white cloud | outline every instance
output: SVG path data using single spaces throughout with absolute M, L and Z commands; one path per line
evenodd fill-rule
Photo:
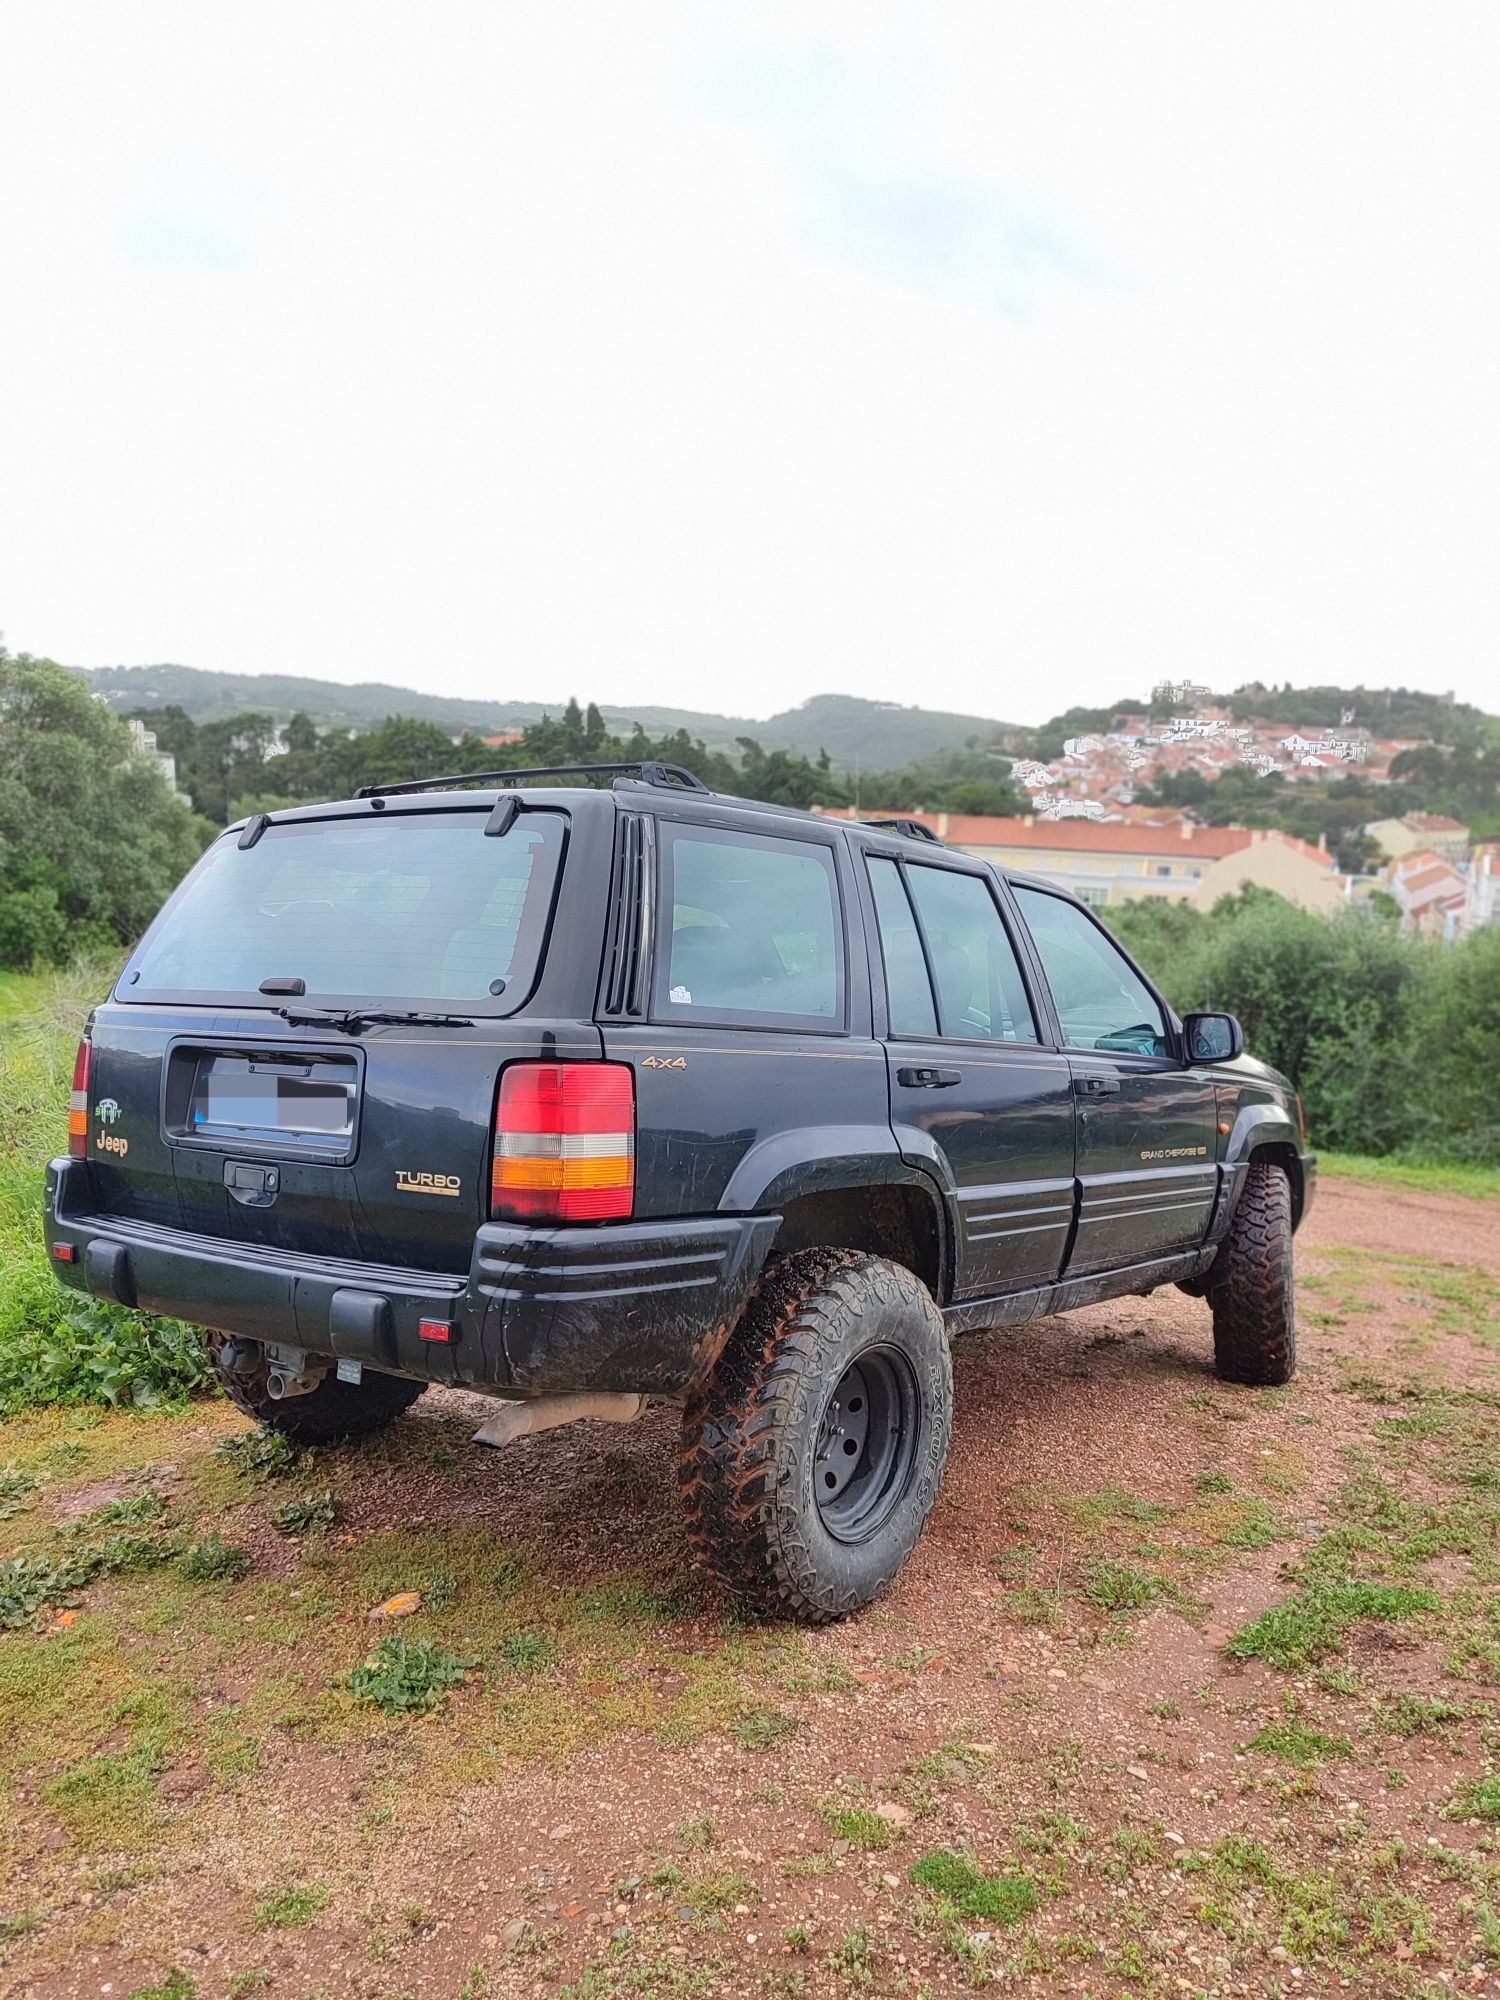
M 1478 6 L 1069 7 L 482 6 L 64 4 L 10 12 L 0 33 L 9 186 L 0 210 L 0 626 L 9 642 L 81 662 L 150 661 L 392 679 L 433 689 L 677 702 L 761 713 L 828 688 L 1030 719 L 1179 671 L 1222 684 L 1251 676 L 1448 686 L 1494 705 L 1497 288 L 1489 207 L 1500 151 L 1485 85 L 1500 31 Z

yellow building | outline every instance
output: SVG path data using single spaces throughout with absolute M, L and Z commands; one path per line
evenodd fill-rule
M 1345 899 L 1346 886 L 1327 852 L 1275 830 L 1201 826 L 1179 819 L 1162 824 L 933 813 L 903 814 L 930 827 L 944 843 L 971 852 L 1003 868 L 1021 869 L 1054 879 L 1095 908 L 1148 897 L 1191 902 L 1204 909 L 1247 884 L 1271 889 L 1304 908 L 1327 912 Z

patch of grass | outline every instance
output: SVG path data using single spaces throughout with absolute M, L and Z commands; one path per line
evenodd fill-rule
M 1083 1574 L 1083 1589 L 1085 1597 L 1098 1608 L 1110 1611 L 1124 1611 L 1141 1609 L 1172 1593 L 1172 1586 L 1165 1580 L 1137 1567 L 1113 1558 L 1108 1558 L 1086 1565 Z
M 227 1988 L 227 2000 L 248 2000 L 248 1996 L 273 1983 L 273 1976 L 267 1967 L 256 1966 L 242 1969 L 231 1976 Z
M 555 1657 L 555 1645 L 544 1635 L 528 1629 L 509 1635 L 499 1647 L 499 1658 L 513 1673 L 532 1674 L 542 1671 Z
M 216 1455 L 238 1472 L 271 1479 L 288 1477 L 306 1463 L 304 1453 L 283 1434 L 272 1429 L 256 1429 L 223 1439 L 216 1448 Z
M 88 1516 L 88 1523 L 102 1525 L 144 1525 L 158 1519 L 165 1511 L 165 1503 L 158 1494 L 148 1488 L 134 1495 L 122 1497 L 106 1502 Z
M 318 1493 L 286 1501 L 273 1510 L 270 1521 L 277 1532 L 290 1537 L 325 1531 L 335 1522 L 338 1510 L 331 1489 L 325 1489 Z
M 820 1814 L 834 1838 L 846 1841 L 860 1850 L 871 1851 L 882 1849 L 892 1844 L 897 1836 L 891 1823 L 871 1809 L 863 1806 L 846 1806 L 830 1803 L 820 1808 Z
M 253 1568 L 253 1560 L 248 1550 L 229 1542 L 216 1533 L 211 1533 L 185 1551 L 181 1560 L 181 1573 L 187 1581 L 198 1583 L 239 1580 Z
M 199 1990 L 195 1981 L 179 1968 L 173 1967 L 166 1973 L 161 1981 L 134 1988 L 127 2000 L 193 2000 Z
M 1427 1697 L 1404 1690 L 1382 1712 L 1381 1719 L 1387 1728 L 1404 1737 L 1419 1735 L 1437 1736 L 1446 1728 L 1467 1718 L 1468 1711 L 1465 1706 L 1437 1697 Z
M 730 1724 L 730 1734 L 745 1748 L 758 1751 L 769 1750 L 784 1742 L 797 1733 L 800 1725 L 795 1717 L 773 1709 L 753 1708 L 745 1711 Z
M 908 1870 L 908 1880 L 948 1903 L 963 1917 L 1009 1925 L 1022 1921 L 1037 1909 L 1041 1896 L 1034 1878 L 1022 1873 L 985 1874 L 972 1859 L 949 1850 L 936 1850 L 923 1857 Z
M 1231 1658 L 1259 1658 L 1284 1671 L 1301 1671 L 1340 1651 L 1343 1633 L 1364 1618 L 1392 1622 L 1416 1619 L 1438 1609 L 1438 1598 L 1430 1590 L 1359 1579 L 1338 1581 L 1316 1583 L 1250 1621 L 1231 1637 L 1224 1650 Z
M 279 1890 L 269 1892 L 258 1902 L 254 1920 L 263 1928 L 287 1929 L 305 1926 L 329 1904 L 331 1891 L 322 1883 L 289 1885 Z
M 1410 1188 L 1440 1194 L 1455 1194 L 1479 1198 L 1500 1198 L 1500 1169 L 1478 1165 L 1411 1162 L 1360 1155 L 1319 1151 L 1319 1172 L 1333 1178 L 1363 1185 Z
M 1226 1474 L 1217 1470 L 1208 1470 L 1198 1475 L 1194 1483 L 1196 1492 L 1205 1495 L 1222 1495 L 1232 1492 L 1232 1481 Z
M 707 1850 L 713 1845 L 715 1837 L 715 1823 L 710 1815 L 704 1814 L 677 1827 L 676 1836 L 681 1845 L 688 1849 Z
M 166 1763 L 160 1732 L 149 1728 L 135 1732 L 126 1750 L 115 1752 L 98 1752 L 79 1761 L 41 1786 L 40 1796 L 80 1844 L 93 1847 L 130 1846 L 155 1823 L 155 1779 Z
M 1492 1773 L 1468 1782 L 1458 1789 L 1446 1809 L 1446 1817 L 1462 1820 L 1476 1820 L 1491 1824 L 1500 1824 L 1500 1774 Z
M 409 1642 L 393 1637 L 380 1640 L 361 1664 L 348 1673 L 346 1684 L 354 1698 L 393 1714 L 432 1712 L 442 1705 L 453 1688 L 462 1683 L 472 1662 L 460 1659 L 453 1651 L 432 1641 Z
M 1091 1494 L 1067 1497 L 1061 1503 L 1065 1512 L 1072 1516 L 1086 1532 L 1096 1532 L 1113 1523 L 1130 1522 L 1147 1524 L 1162 1521 L 1171 1510 L 1165 1503 L 1147 1500 L 1119 1484 L 1111 1484 Z
M 81 1589 L 100 1576 L 145 1571 L 173 1560 L 180 1552 L 178 1545 L 170 1540 L 115 1535 L 90 1546 L 75 1544 L 53 1551 L 27 1551 L 0 1563 L 0 1627 L 16 1629 L 35 1624 L 43 1611 L 74 1604 Z
M 1266 1725 L 1244 1746 L 1246 1750 L 1274 1756 L 1300 1767 L 1309 1767 L 1325 1761 L 1347 1758 L 1353 1755 L 1353 1746 L 1347 1738 L 1330 1736 L 1290 1716 Z

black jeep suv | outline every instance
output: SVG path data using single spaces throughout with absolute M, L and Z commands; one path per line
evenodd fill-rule
M 859 1608 L 890 1582 L 913 1547 L 939 1490 L 952 1422 L 949 1337 L 1175 1283 L 1210 1302 L 1217 1371 L 1234 1382 L 1282 1383 L 1294 1368 L 1292 1237 L 1315 1184 L 1293 1089 L 1243 1050 L 1231 1016 L 1176 1016 L 1087 908 L 1052 885 L 941 847 L 916 822 L 849 823 L 716 795 L 671 766 L 645 764 L 378 787 L 353 800 L 257 815 L 221 836 L 170 900 L 90 1023 L 78 1057 L 68 1155 L 49 1168 L 46 1237 L 63 1283 L 204 1325 L 224 1390 L 257 1421 L 310 1444 L 378 1429 L 437 1381 L 506 1398 L 490 1438 L 584 1415 L 631 1417 L 653 1396 L 683 1405 L 681 1483 L 694 1549 L 732 1588 L 762 1605 L 817 1622 Z

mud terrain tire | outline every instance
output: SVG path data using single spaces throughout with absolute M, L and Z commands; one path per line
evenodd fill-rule
M 1290 1380 L 1296 1366 L 1293 1240 L 1290 1180 L 1282 1166 L 1252 1159 L 1228 1235 L 1208 1275 L 1207 1294 L 1212 1309 L 1216 1373 L 1226 1381 L 1257 1386 L 1282 1384 Z
M 949 1448 L 953 1401 L 951 1359 L 941 1317 L 926 1286 L 905 1267 L 865 1253 L 815 1247 L 786 1255 L 765 1272 L 710 1378 L 688 1401 L 684 1414 L 680 1480 L 692 1553 L 742 1599 L 764 1612 L 820 1625 L 867 1605 L 888 1586 L 912 1552 L 935 1501 Z
M 426 1383 L 368 1370 L 358 1384 L 340 1382 L 331 1370 L 316 1389 L 304 1395 L 277 1400 L 270 1397 L 267 1387 L 268 1369 L 263 1355 L 260 1367 L 250 1375 L 235 1374 L 221 1365 L 220 1355 L 230 1336 L 211 1333 L 208 1337 L 209 1357 L 216 1379 L 232 1402 L 257 1423 L 301 1445 L 320 1446 L 342 1439 L 366 1436 L 386 1427 L 423 1393 Z

